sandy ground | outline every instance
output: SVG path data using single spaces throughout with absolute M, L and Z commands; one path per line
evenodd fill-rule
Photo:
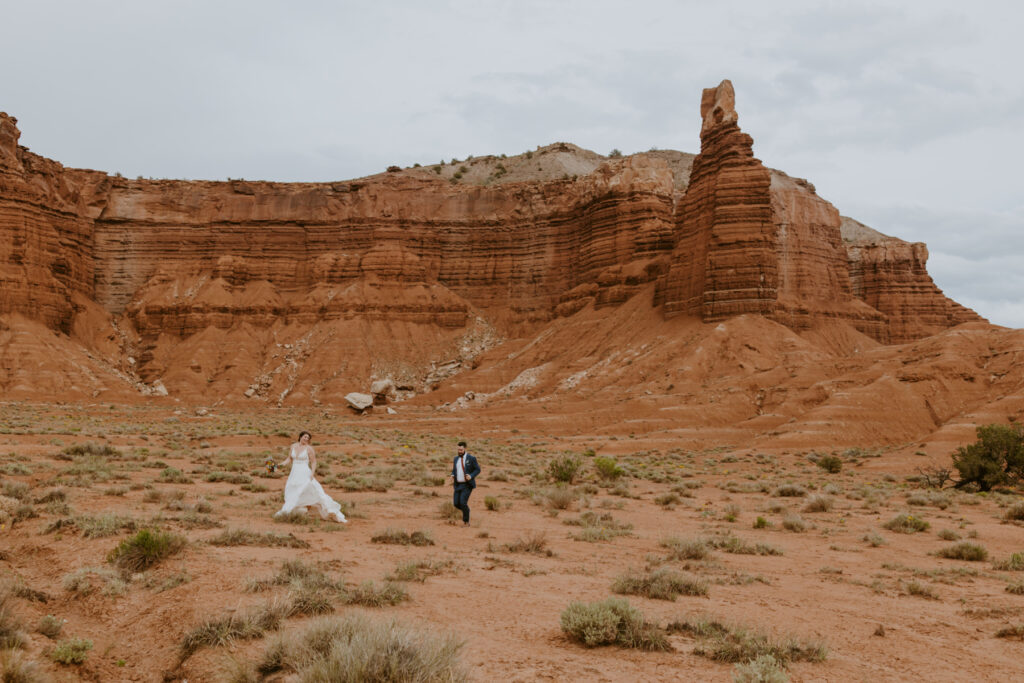
M 12 608 L 28 637 L 24 655 L 54 680 L 137 681 L 227 681 L 230 661 L 257 661 L 272 636 L 201 649 L 179 666 L 181 639 L 202 620 L 288 596 L 287 585 L 252 593 L 246 584 L 275 575 L 284 560 L 299 559 L 352 586 L 371 579 L 379 585 L 403 563 L 422 560 L 438 570 L 423 581 L 401 582 L 410 599 L 378 609 L 335 603 L 336 614 L 359 612 L 462 638 L 461 665 L 473 681 L 732 680 L 733 665 L 694 653 L 701 642 L 683 633 L 669 635 L 673 652 L 648 652 L 612 646 L 586 649 L 561 631 L 559 616 L 572 601 L 596 602 L 613 596 L 612 583 L 626 571 L 671 567 L 707 582 L 707 595 L 660 600 L 634 595 L 623 596 L 659 627 L 700 614 L 782 636 L 824 641 L 829 653 L 823 662 L 791 662 L 787 672 L 793 681 L 1004 681 L 1024 678 L 1024 643 L 994 635 L 1003 627 L 1024 623 L 1024 596 L 1007 591 L 1024 573 L 998 569 L 996 563 L 1024 550 L 1022 527 L 1002 519 L 1020 495 L 924 491 L 912 478 L 924 458 L 897 448 L 712 448 L 692 451 L 673 445 L 671 436 L 622 438 L 520 431 L 513 421 L 500 424 L 410 416 L 401 422 L 293 410 L 254 415 L 147 408 L 6 404 L 0 417 L 0 471 L 5 495 L 29 506 L 32 513 L 0 531 L 0 572 L 7 587 L 19 587 Z M 351 512 L 345 527 L 313 518 L 282 524 L 271 517 L 281 503 L 284 477 L 261 469 L 268 455 L 282 461 L 288 445 L 301 428 L 311 428 L 323 467 L 318 475 L 327 490 Z M 108 552 L 133 533 L 132 526 L 164 528 L 188 539 L 184 551 L 112 588 L 94 575 L 92 592 L 67 588 L 69 575 L 88 567 L 109 568 Z M 458 437 L 468 439 L 484 470 L 472 499 L 472 527 L 458 526 L 442 516 L 452 488 L 443 480 Z M 733 554 L 717 548 L 703 560 L 670 560 L 663 541 L 731 538 L 773 547 L 780 555 Z M 45 614 L 66 620 L 56 640 L 87 637 L 94 645 L 83 665 L 57 665 L 48 658 L 56 643 L 34 629 Z M 552 508 L 547 464 L 570 453 L 582 462 L 567 509 Z M 299 537 L 309 548 L 212 545 L 216 535 L 239 529 Z M 370 538 L 388 529 L 430 532 L 434 546 L 374 544 Z M 988 561 L 940 559 L 935 552 L 956 542 L 955 537 L 985 547 Z M 598 517 L 597 528 L 626 527 L 626 534 L 597 541 L 579 540 L 584 528 L 572 523 L 588 513 Z M 86 538 L 83 519 L 115 514 L 131 522 L 108 535 Z M 930 522 L 924 532 L 903 535 L 882 526 L 902 512 Z M 604 482 L 596 473 L 594 453 L 615 458 L 626 473 L 618 482 Z M 61 456 L 68 447 L 89 442 L 114 446 L 114 456 Z M 833 453 L 843 461 L 841 472 L 828 473 L 811 458 Z M 542 540 L 540 553 L 511 551 L 516 540 Z M 832 508 L 819 512 L 804 510 L 812 496 L 827 496 Z M 773 495 L 786 483 L 800 485 L 806 496 Z M 302 629 L 309 617 L 286 619 L 284 632 Z M 37 502 L 56 489 L 65 493 L 64 501 Z M 166 468 L 181 470 L 180 481 L 167 481 Z M 500 510 L 486 510 L 486 497 L 497 498 Z

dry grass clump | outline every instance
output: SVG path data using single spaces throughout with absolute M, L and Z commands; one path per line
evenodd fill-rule
M 670 507 L 681 502 L 680 496 L 676 493 L 669 492 L 655 497 L 654 502 L 659 505 L 665 507 Z
M 12 649 L 24 647 L 27 642 L 27 637 L 23 629 L 23 624 L 13 610 L 14 594 L 9 585 L 0 586 L 0 649 Z
M 373 607 L 394 606 L 410 598 L 404 587 L 396 583 L 386 581 L 382 586 L 377 587 L 371 579 L 352 589 L 346 589 L 344 593 L 344 600 L 347 604 Z
M 583 527 L 582 531 L 577 534 L 571 534 L 572 539 L 590 542 L 601 541 L 607 541 L 617 536 L 624 536 L 631 535 L 632 524 L 618 521 L 609 513 L 598 514 L 592 511 L 587 511 L 574 520 L 564 520 L 564 524 Z
M 58 488 L 49 491 L 46 493 L 34 499 L 34 504 L 46 504 L 65 501 L 67 497 L 66 492 L 62 489 Z
M 988 557 L 988 552 L 983 546 L 968 542 L 962 542 L 936 551 L 938 557 L 968 561 L 985 561 Z
M 1008 521 L 1024 521 L 1024 502 L 1020 502 L 1009 506 L 1004 513 L 1003 518 Z
M 733 673 L 733 683 L 789 683 L 790 679 L 781 663 L 773 656 L 769 654 L 764 654 L 744 664 L 740 663 L 735 665 Z
M 997 561 L 993 563 L 993 568 L 997 570 L 1010 571 L 1024 571 L 1024 552 L 1019 552 L 1017 553 L 1013 553 L 1007 560 L 1001 561 Z
M 705 540 L 699 539 L 683 539 L 676 537 L 670 537 L 660 541 L 660 545 L 670 551 L 667 559 L 676 561 L 689 560 L 702 560 L 707 558 L 710 554 L 710 549 L 709 545 Z
M 784 529 L 795 532 L 802 532 L 806 530 L 807 524 L 800 515 L 792 514 L 783 518 L 782 525 Z
M 778 486 L 773 490 L 772 495 L 778 497 L 802 497 L 807 495 L 807 490 L 803 487 L 796 484 L 788 483 Z
M 78 516 L 73 519 L 74 526 L 81 530 L 83 537 L 88 538 L 97 538 L 113 536 L 123 531 L 133 531 L 137 528 L 135 521 L 128 517 L 107 513 L 96 517 L 84 516 Z
M 1013 639 L 1024 640 L 1024 623 L 1021 624 L 1013 625 L 1001 628 L 993 635 L 998 638 Z
M 461 522 L 462 516 L 462 511 L 456 507 L 451 501 L 445 501 L 440 504 L 438 511 L 438 517 L 452 524 Z
M 127 585 L 116 572 L 105 567 L 84 567 L 65 575 L 61 581 L 64 589 L 79 596 L 87 596 L 99 589 L 104 596 L 114 596 L 123 595 L 127 590 Z
M 564 486 L 556 486 L 548 489 L 538 496 L 534 497 L 534 502 L 544 506 L 552 510 L 566 510 L 578 499 L 579 495 L 577 491 L 571 488 Z
M 427 546 L 435 544 L 429 531 L 418 530 L 410 534 L 406 531 L 392 528 L 388 528 L 384 531 L 378 533 L 371 537 L 371 541 L 375 543 L 385 544 Z
M 305 524 L 311 521 L 311 519 L 308 513 L 305 509 L 297 509 L 286 513 L 277 513 L 273 515 L 273 520 L 275 523 L 298 524 Z
M 164 559 L 180 552 L 186 545 L 186 539 L 173 533 L 158 530 L 142 529 L 133 536 L 124 540 L 108 554 L 107 561 L 126 572 L 138 572 L 143 571 L 155 565 Z
M 808 499 L 803 508 L 803 512 L 830 512 L 834 505 L 834 499 L 832 496 L 824 495 L 813 495 Z
M 386 581 L 424 582 L 427 577 L 438 575 L 451 568 L 453 564 L 452 560 L 440 561 L 419 560 L 417 561 L 411 561 L 399 564 L 391 574 L 385 577 Z
M 172 467 L 166 467 L 161 472 L 157 479 L 158 482 L 163 483 L 188 484 L 192 484 L 192 479 L 186 475 L 179 469 Z
M 216 546 L 250 546 L 273 547 L 283 547 L 305 549 L 310 547 L 309 543 L 296 537 L 290 533 L 286 535 L 275 534 L 270 532 L 262 533 L 239 529 L 229 529 L 210 539 L 209 543 Z
M 616 578 L 612 586 L 612 591 L 619 594 L 634 595 L 640 595 L 650 598 L 674 601 L 679 595 L 696 596 L 706 596 L 708 592 L 708 582 L 695 576 L 682 573 L 670 568 L 664 567 L 645 573 L 636 572 L 632 570 Z
M 1011 594 L 1018 595 L 1024 595 L 1024 581 L 1018 581 L 1007 584 L 1005 591 Z
M 87 442 L 79 444 L 75 444 L 64 448 L 57 457 L 60 459 L 69 460 L 73 457 L 78 456 L 117 457 L 121 457 L 121 451 L 108 444 L 98 444 L 94 442 Z
M 729 625 L 705 616 L 699 616 L 670 623 L 667 628 L 668 633 L 678 632 L 690 634 L 699 641 L 694 653 L 716 661 L 733 662 L 749 662 L 765 655 L 770 655 L 780 663 L 796 661 L 820 662 L 826 660 L 828 649 L 822 641 L 801 639 L 794 637 L 778 639 L 766 632 L 740 625 Z
M 340 683 L 361 683 L 365 681 L 433 683 L 463 683 L 469 679 L 458 660 L 458 654 L 464 644 L 453 635 L 440 636 L 394 622 L 373 621 L 361 615 L 315 619 L 303 631 L 282 634 L 273 639 L 257 663 L 257 670 L 265 676 L 279 672 L 294 673 L 299 681 L 328 681 Z
M 901 584 L 901 589 L 905 594 L 917 597 L 922 597 L 934 600 L 940 600 L 939 596 L 935 590 L 929 586 L 921 583 L 915 580 L 912 580 Z
M 925 531 L 930 527 L 930 523 L 922 519 L 909 514 L 904 513 L 899 515 L 883 525 L 884 528 L 895 532 L 908 534 Z
M 179 662 L 183 663 L 196 652 L 205 647 L 215 647 L 229 645 L 236 640 L 261 638 L 266 632 L 278 630 L 283 620 L 291 614 L 291 606 L 280 602 L 273 602 L 262 606 L 255 607 L 243 612 L 231 611 L 221 616 L 208 618 L 186 634 L 179 646 Z
M 20 651 L 15 649 L 0 649 L 0 679 L 5 683 L 47 683 L 51 680 L 39 671 L 38 665 L 34 662 L 26 659 L 24 654 Z
M 529 553 L 541 555 L 552 556 L 554 552 L 547 548 L 547 544 L 546 535 L 542 532 L 535 532 L 523 537 L 519 537 L 513 542 L 504 544 L 502 548 L 505 552 L 514 553 Z
M 485 496 L 484 501 L 486 509 L 490 511 L 499 511 L 503 508 L 501 501 L 497 497 L 493 496 Z
M 616 644 L 622 647 L 635 648 L 652 651 L 671 651 L 671 647 L 663 631 L 656 626 L 645 621 L 641 613 L 630 605 L 625 599 L 610 598 L 602 602 L 587 603 L 573 602 L 561 614 L 560 621 L 562 630 L 572 639 L 588 647 Z
M 93 644 L 91 640 L 79 638 L 73 638 L 59 642 L 51 652 L 49 657 L 55 662 L 67 665 L 70 664 L 81 664 L 85 662 L 88 656 L 88 652 L 93 648 Z
M 950 506 L 951 502 L 947 494 L 936 491 L 920 491 L 914 493 L 908 494 L 906 501 L 908 505 L 919 506 L 932 506 L 944 510 Z
M 942 540 L 951 541 L 957 541 L 961 538 L 959 534 L 955 531 L 951 529 L 944 529 L 937 532 L 937 537 Z
M 754 555 L 783 555 L 783 551 L 769 544 L 759 543 L 752 544 L 745 540 L 732 535 L 729 535 L 721 537 L 707 540 L 706 542 L 713 547 L 727 553 L 735 554 Z

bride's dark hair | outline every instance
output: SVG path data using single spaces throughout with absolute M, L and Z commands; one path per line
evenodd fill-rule
M 301 439 L 303 435 L 307 435 L 311 437 L 311 433 L 307 431 L 301 431 L 298 435 L 297 440 L 301 440 Z

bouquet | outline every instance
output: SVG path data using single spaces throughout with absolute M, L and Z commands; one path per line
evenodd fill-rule
M 268 472 L 268 473 L 272 473 L 276 472 L 277 466 L 272 458 L 268 458 L 265 462 L 265 466 Z

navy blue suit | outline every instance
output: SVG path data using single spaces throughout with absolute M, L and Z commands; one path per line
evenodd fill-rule
M 471 493 L 476 486 L 476 479 L 481 470 L 476 458 L 467 452 L 464 456 L 464 471 L 468 478 L 467 482 L 458 482 L 457 477 L 458 461 L 461 456 L 456 455 L 453 461 L 452 473 L 454 485 L 453 496 L 453 505 L 462 511 L 463 522 L 468 525 L 470 512 L 468 501 Z

